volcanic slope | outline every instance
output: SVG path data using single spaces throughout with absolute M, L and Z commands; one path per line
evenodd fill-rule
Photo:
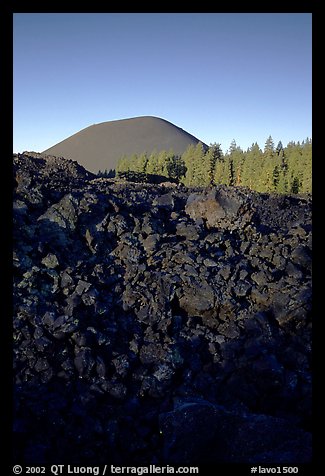
M 144 116 L 95 124 L 82 130 L 44 151 L 43 153 L 75 160 L 89 171 L 96 173 L 100 170 L 116 169 L 119 158 L 124 155 L 141 154 L 145 152 L 149 154 L 155 150 L 159 152 L 172 149 L 177 154 L 182 154 L 190 144 L 197 145 L 199 139 L 171 123 L 158 117 Z

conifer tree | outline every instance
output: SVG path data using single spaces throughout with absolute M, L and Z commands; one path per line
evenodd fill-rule
M 273 183 L 273 187 L 276 192 L 279 183 L 280 173 L 280 171 L 278 165 L 275 165 L 273 171 L 272 177 Z
M 236 141 L 234 138 L 231 142 L 229 149 L 229 154 L 231 154 L 237 150 L 237 146 Z
M 184 177 L 183 183 L 187 186 L 193 186 L 197 185 L 197 183 L 201 181 L 202 172 L 203 168 L 203 158 L 205 155 L 205 151 L 202 143 L 200 141 L 196 146 L 192 145 L 189 146 L 182 156 L 182 158 L 185 164 L 186 170 L 187 168 L 185 179 Z
M 272 138 L 271 135 L 270 135 L 266 141 L 265 143 L 264 152 L 265 157 L 272 157 L 274 153 L 274 143 Z
M 228 163 L 228 181 L 227 185 L 231 186 L 235 185 L 235 172 L 233 160 L 230 156 Z
M 223 159 L 223 153 L 221 148 L 221 144 L 217 143 L 212 143 L 214 144 L 210 144 L 210 146 L 208 150 L 206 155 L 208 159 L 209 173 L 208 172 L 209 180 L 209 184 L 213 185 L 214 183 L 216 167 L 217 162 Z
M 299 193 L 300 187 L 300 182 L 298 177 L 296 176 L 294 176 L 293 179 L 291 186 L 291 193 L 295 194 Z
M 228 157 L 226 160 L 226 156 L 216 162 L 214 177 L 214 184 L 218 185 L 219 184 L 226 184 L 228 179 L 227 171 L 228 165 Z
M 184 177 L 186 173 L 186 169 L 184 160 L 179 156 L 173 154 L 168 157 L 167 162 L 167 166 L 168 178 L 174 180 L 178 183 L 180 179 Z
M 157 150 L 154 150 L 150 155 L 148 158 L 148 160 L 146 168 L 146 173 L 149 175 L 160 175 L 161 173 L 161 171 L 159 165 L 158 154 Z
M 281 141 L 279 141 L 277 146 L 276 149 L 276 153 L 278 156 L 282 156 L 283 154 L 283 145 Z
M 207 152 L 201 142 L 196 145 L 190 145 L 181 156 L 176 155 L 172 150 L 159 152 L 155 151 L 148 155 L 144 153 L 140 155 L 134 154 L 128 157 L 121 157 L 117 166 L 117 174 L 131 180 L 145 180 L 146 175 L 161 175 L 176 181 L 181 181 L 188 186 L 206 186 L 214 184 L 222 184 L 248 187 L 259 192 L 294 193 L 312 193 L 312 141 L 308 138 L 300 143 L 291 141 L 284 149 L 280 140 L 275 150 L 271 135 L 268 137 L 263 153 L 256 141 L 245 153 L 234 140 L 230 143 L 229 152 L 223 155 L 220 144 L 211 144 Z M 112 174 L 106 170 L 99 173 L 103 176 Z

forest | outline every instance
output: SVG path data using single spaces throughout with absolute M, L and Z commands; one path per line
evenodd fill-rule
M 233 139 L 228 150 L 224 154 L 219 143 L 212 144 L 208 147 L 199 142 L 196 146 L 190 145 L 182 155 L 176 155 L 173 150 L 121 157 L 117 165 L 116 175 L 127 180 L 142 182 L 151 182 L 155 178 L 159 177 L 191 187 L 224 184 L 230 186 L 241 186 L 260 192 L 266 192 L 302 194 L 312 194 L 312 140 L 308 138 L 301 142 L 290 141 L 285 148 L 280 140 L 276 147 L 271 136 L 268 136 L 263 151 L 256 142 L 244 152 Z M 99 176 L 107 176 L 112 174 L 99 171 Z

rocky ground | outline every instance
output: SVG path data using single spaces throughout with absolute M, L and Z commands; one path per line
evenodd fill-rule
M 97 178 L 72 161 L 27 153 L 14 157 L 14 377 L 15 386 L 14 459 L 18 463 L 121 464 L 184 464 L 243 462 L 250 463 L 297 464 L 311 461 L 311 197 L 262 195 L 238 188 L 189 189 L 171 184 L 153 185 L 132 184 Z

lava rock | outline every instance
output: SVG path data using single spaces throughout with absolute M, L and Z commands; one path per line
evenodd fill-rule
M 122 182 L 118 179 L 98 179 L 72 161 L 33 153 L 14 155 L 13 303 L 14 457 L 19 464 L 107 464 L 145 466 L 151 464 L 198 465 L 202 463 L 297 464 L 311 462 L 311 415 L 312 257 L 311 197 L 262 194 L 238 187 L 188 188 L 173 184 L 156 185 Z
M 42 259 L 42 264 L 43 264 L 48 268 L 52 269 L 57 267 L 59 266 L 59 262 L 57 256 L 54 254 L 49 253 L 47 256 Z

